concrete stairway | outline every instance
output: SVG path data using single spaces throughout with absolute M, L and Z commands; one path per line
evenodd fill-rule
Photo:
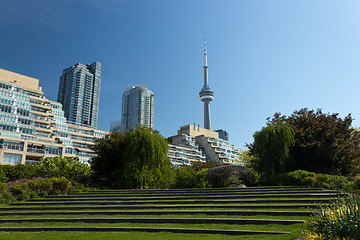
M 319 203 L 325 203 L 331 201 L 340 194 L 335 191 L 323 190 L 318 188 L 296 187 L 256 187 L 254 188 L 205 189 L 173 190 L 119 190 L 91 191 L 87 193 L 79 193 L 66 196 L 54 196 L 43 199 L 32 199 L 25 202 L 13 203 L 10 207 L 0 207 L 0 231 L 65 231 L 130 232 L 134 231 L 141 232 L 158 232 L 242 235 L 255 234 L 288 234 L 290 231 L 258 230 L 258 226 L 278 226 L 290 226 L 294 224 L 302 224 L 311 216 L 312 210 Z M 281 230 L 284 227 L 277 227 Z

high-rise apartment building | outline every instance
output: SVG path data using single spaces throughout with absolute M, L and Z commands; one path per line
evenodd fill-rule
M 64 112 L 60 103 L 53 101 L 47 99 L 44 95 L 37 79 L 19 74 L 2 69 L 0 69 L 0 164 L 33 164 L 39 161 L 41 157 L 50 157 L 58 155 L 76 157 L 81 161 L 85 162 L 89 162 L 94 153 L 91 147 L 96 139 L 105 137 L 108 132 L 100 131 L 88 126 L 80 126 L 68 123 L 64 116 Z
M 144 83 L 139 85 L 133 86 L 126 89 L 123 95 L 122 102 L 121 130 L 124 131 L 136 128 L 137 124 L 141 124 L 148 127 L 153 128 L 154 118 L 154 93 L 148 89 L 148 88 Z
M 100 76 L 101 70 L 101 63 L 95 62 L 91 64 L 85 65 L 78 63 L 68 68 L 63 70 L 63 74 L 60 77 L 58 93 L 58 102 L 62 103 L 66 119 L 71 123 L 78 125 L 83 125 L 97 128 L 99 106 L 100 90 L 101 80 Z

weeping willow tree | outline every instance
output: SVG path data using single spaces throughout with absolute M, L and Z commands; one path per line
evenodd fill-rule
M 275 173 L 279 173 L 283 172 L 288 164 L 291 164 L 291 160 L 289 156 L 289 148 L 294 145 L 294 132 L 290 126 L 287 122 L 278 122 L 278 123 L 264 127 L 263 127 L 261 131 L 255 132 L 253 145 L 252 145 L 250 150 L 255 157 L 254 161 L 256 170 L 260 172 L 269 177 Z
M 99 155 L 94 158 L 92 166 L 97 167 L 94 170 L 95 173 L 99 173 L 105 179 L 110 186 L 118 188 L 167 188 L 174 180 L 175 173 L 171 166 L 171 163 L 168 157 L 168 146 L 166 140 L 160 134 L 160 133 L 142 125 L 138 125 L 136 129 L 128 131 L 124 134 L 116 133 L 111 134 L 109 137 L 95 143 L 94 151 Z M 100 168 L 102 161 L 106 163 L 106 167 Z M 106 169 L 107 173 L 101 173 L 102 169 Z
M 152 188 L 165 188 L 172 180 L 174 175 L 168 155 L 168 145 L 165 139 L 160 134 L 160 133 L 142 125 L 138 125 L 136 129 L 127 132 L 125 140 L 126 144 L 122 157 L 125 159 L 124 174 L 126 182 L 129 187 Z

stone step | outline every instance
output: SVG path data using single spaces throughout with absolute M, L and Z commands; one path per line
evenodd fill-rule
M 148 204 L 152 205 L 167 204 L 240 204 L 263 203 L 269 203 L 267 204 L 276 203 L 325 203 L 334 200 L 333 198 L 324 198 L 298 199 L 293 199 L 257 199 L 235 200 L 189 200 L 185 201 L 181 200 L 163 201 L 149 201 L 151 200 L 145 201 L 122 201 L 124 202 L 116 201 L 97 201 L 99 202 L 93 201 L 75 201 L 69 202 L 65 201 L 61 202 L 52 202 L 48 201 L 42 202 L 43 201 L 37 202 L 17 202 L 9 204 L 12 206 L 29 206 L 52 205 L 135 205 Z
M 33 212 L 0 212 L 0 216 L 24 215 L 22 216 L 31 215 L 82 215 L 86 214 L 91 215 L 187 215 L 203 214 L 210 215 L 228 215 L 251 216 L 257 215 L 280 216 L 311 216 L 313 212 L 309 211 L 261 211 L 239 210 L 169 210 L 155 211 L 157 210 L 149 211 L 133 211 L 128 211 L 55 211 Z
M 180 189 L 162 190 L 158 190 L 154 189 L 150 190 L 145 189 L 115 190 L 91 190 L 87 192 L 79 194 L 100 194 L 106 193 L 125 194 L 140 194 L 163 193 L 170 194 L 175 193 L 209 193 L 218 192 L 218 193 L 222 192 L 226 193 L 227 192 L 242 192 L 261 191 L 265 192 L 266 191 L 281 191 L 285 190 L 287 191 L 294 190 L 292 191 L 298 190 L 302 191 L 303 190 L 323 190 L 323 188 L 312 188 L 304 186 L 302 187 L 282 186 L 284 187 L 259 187 L 237 188 L 222 188 L 208 189 L 210 188 L 204 189 Z M 79 193 L 73 193 L 73 194 L 77 194 Z
M 52 231 L 70 231 L 93 232 L 153 232 L 165 232 L 180 233 L 203 234 L 214 234 L 237 235 L 249 235 L 272 234 L 289 234 L 289 232 L 262 231 L 240 230 L 226 230 L 204 229 L 197 229 L 175 228 L 151 228 L 139 227 L 137 228 L 133 227 L 0 227 L 0 231 L 13 232 L 29 232 Z
M 290 204 L 272 205 L 259 205 L 261 204 L 256 205 L 252 204 L 253 205 L 222 205 L 224 204 L 218 205 L 187 205 L 156 205 L 152 206 L 148 205 L 143 205 L 137 206 L 133 205 L 127 206 L 76 206 L 54 207 L 48 207 L 44 206 L 38 207 L 6 207 L 0 208 L 0 211 L 28 211 L 51 210 L 87 210 L 91 209 L 98 210 L 124 210 L 147 209 L 192 209 L 190 208 L 196 209 L 207 208 L 230 209 L 262 209 L 271 208 L 284 209 L 311 208 L 315 208 L 318 206 L 315 204 L 294 204 L 288 205 Z
M 179 197 L 177 196 L 185 197 L 189 197 L 208 196 L 206 197 L 215 196 L 247 196 L 253 194 L 260 194 L 264 195 L 269 194 L 277 194 L 275 195 L 284 194 L 332 194 L 337 195 L 339 191 L 329 190 L 307 190 L 309 191 L 303 190 L 305 191 L 278 191 L 256 192 L 253 191 L 249 192 L 242 192 L 220 193 L 216 192 L 208 193 L 190 193 L 168 194 L 164 193 L 154 194 L 124 194 L 108 193 L 89 195 L 91 194 L 76 194 L 57 196 L 49 196 L 44 199 L 59 199 L 60 202 L 64 199 L 72 199 L 95 198 L 100 199 L 107 198 L 129 198 L 142 197 L 146 196 L 146 198 L 161 197 Z
M 191 224 L 237 224 L 241 225 L 248 224 L 254 225 L 271 224 L 289 225 L 292 224 L 301 224 L 306 222 L 303 220 L 284 220 L 262 219 L 241 219 L 219 218 L 35 218 L 33 219 L 0 219 L 0 223 L 26 223 L 28 222 L 33 223 L 56 222 L 89 223 L 147 223 L 168 223 Z

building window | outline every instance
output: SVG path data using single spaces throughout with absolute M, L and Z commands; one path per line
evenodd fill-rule
M 18 154 L 16 154 L 4 153 L 3 161 L 4 163 L 8 163 L 21 164 L 22 155 Z

